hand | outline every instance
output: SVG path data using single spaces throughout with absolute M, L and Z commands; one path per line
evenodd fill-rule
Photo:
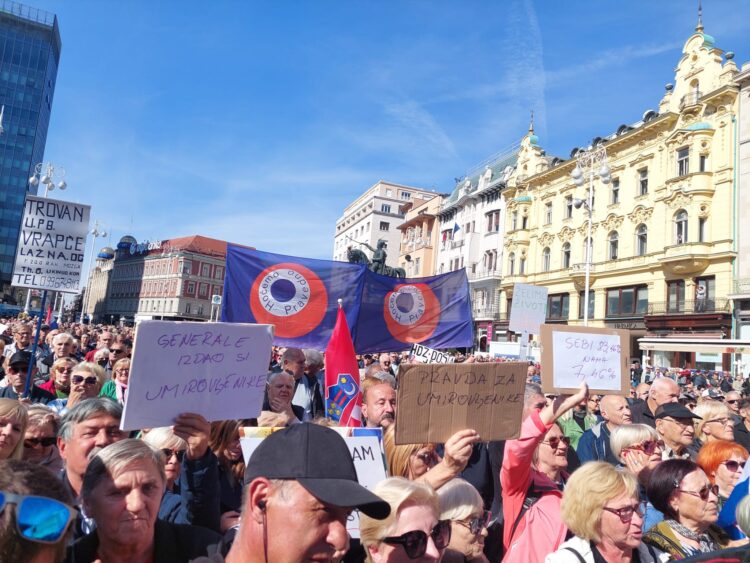
M 622 452 L 622 456 L 627 469 L 632 474 L 639 478 L 643 470 L 647 468 L 649 459 L 650 456 L 646 455 L 644 451 L 633 449 L 629 449 Z
M 474 429 L 465 429 L 457 432 L 451 436 L 445 444 L 445 454 L 442 463 L 457 474 L 464 470 L 471 456 L 474 444 L 480 442 L 480 436 Z
M 27 397 L 19 397 L 18 401 L 22 404 L 28 406 L 32 404 L 31 401 L 30 397 L 26 396 Z
M 208 443 L 210 432 L 210 424 L 202 415 L 191 413 L 182 413 L 175 419 L 173 428 L 174 434 L 185 440 L 188 446 L 186 454 L 188 459 L 193 460 L 201 459 L 206 453 L 208 449 Z
M 286 413 L 278 413 L 270 411 L 262 411 L 257 420 L 259 427 L 284 427 L 289 425 L 291 419 L 289 417 Z
M 287 401 L 282 399 L 276 398 L 270 399 L 270 405 L 273 412 L 286 414 L 292 416 L 294 416 L 293 410 L 291 405 L 291 401 Z
M 220 521 L 220 529 L 222 534 L 236 525 L 239 524 L 241 514 L 236 511 L 228 511 L 221 514 Z

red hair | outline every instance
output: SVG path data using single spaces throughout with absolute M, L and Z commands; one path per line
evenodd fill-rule
M 704 471 L 713 485 L 715 474 L 720 465 L 735 455 L 743 457 L 747 459 L 750 455 L 744 447 L 734 442 L 723 440 L 715 440 L 702 446 L 697 457 L 696 462 Z

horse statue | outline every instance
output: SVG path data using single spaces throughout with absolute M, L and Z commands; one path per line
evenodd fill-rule
M 349 263 L 360 264 L 364 265 L 373 272 L 392 277 L 401 278 L 406 278 L 406 273 L 403 268 L 394 268 L 381 263 L 373 263 L 362 250 L 350 247 L 347 248 L 347 259 Z M 375 252 L 370 246 L 365 243 L 359 243 L 363 244 Z M 385 252 L 379 244 L 379 250 L 385 254 Z

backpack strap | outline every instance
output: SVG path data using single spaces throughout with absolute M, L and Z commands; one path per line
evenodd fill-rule
M 528 510 L 540 499 L 544 492 L 536 490 L 532 481 L 527 491 L 520 511 L 512 526 L 510 535 L 511 541 L 514 536 L 517 529 L 522 519 Z
M 581 554 L 573 548 L 571 547 L 565 547 L 564 549 L 574 554 L 577 558 L 580 563 L 586 563 L 585 560 Z

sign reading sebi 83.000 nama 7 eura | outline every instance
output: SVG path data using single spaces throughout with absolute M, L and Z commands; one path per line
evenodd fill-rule
M 75 293 L 79 292 L 79 284 L 84 262 L 84 253 L 90 215 L 90 206 L 76 203 L 50 199 L 28 195 L 26 200 L 13 273 L 12 286 Z

